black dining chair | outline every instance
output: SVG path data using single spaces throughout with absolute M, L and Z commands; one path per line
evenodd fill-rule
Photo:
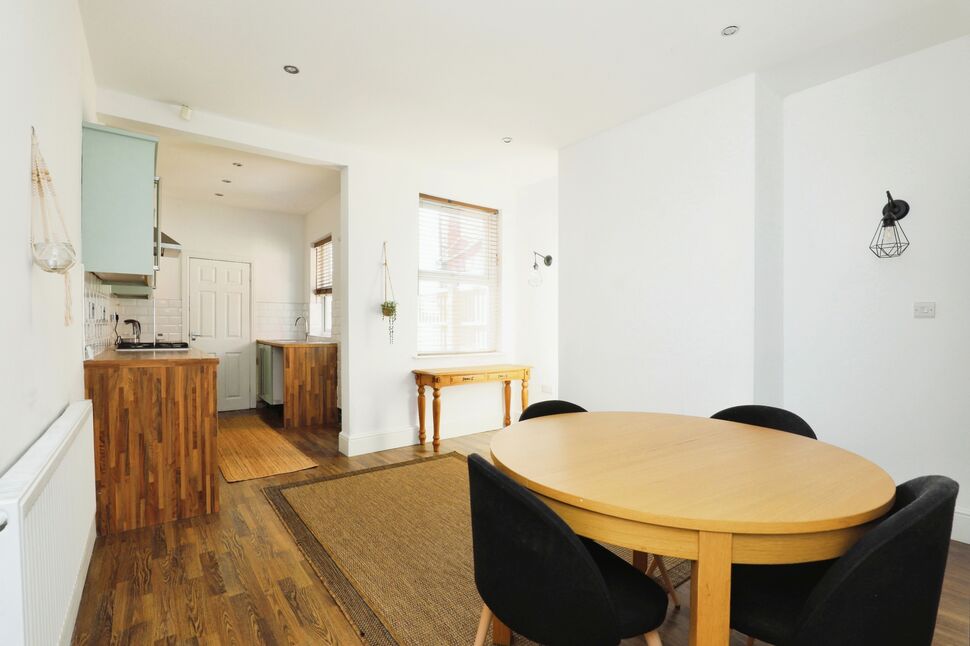
M 574 403 L 562 400 L 545 400 L 530 405 L 520 414 L 519 421 L 525 421 L 529 419 L 551 415 L 587 412 L 586 409 Z
M 667 569 L 660 555 L 654 555 L 651 563 L 651 555 L 645 552 L 633 551 L 633 564 L 639 570 L 645 572 L 649 577 L 657 569 L 661 579 L 675 607 L 680 608 L 680 602 Z M 546 400 L 528 406 L 520 415 L 519 422 L 539 417 L 562 414 L 588 412 L 585 408 L 574 403 L 563 400 Z
M 898 485 L 893 509 L 838 560 L 785 566 L 735 565 L 732 571 L 731 626 L 752 637 L 780 646 L 931 646 L 948 552 L 958 484 L 945 476 L 926 476 Z
M 648 646 L 662 645 L 657 630 L 666 617 L 667 596 L 657 583 L 596 542 L 578 537 L 554 512 L 529 491 L 499 471 L 480 456 L 473 454 L 468 457 L 475 584 L 484 603 L 475 644 L 480 646 L 484 643 L 493 614 L 513 631 L 529 639 L 551 646 L 613 646 L 625 638 L 645 634 Z
M 798 415 L 785 409 L 762 405 L 741 405 L 728 408 L 720 411 L 711 416 L 712 419 L 731 421 L 778 430 L 817 440 L 816 434 L 808 423 Z

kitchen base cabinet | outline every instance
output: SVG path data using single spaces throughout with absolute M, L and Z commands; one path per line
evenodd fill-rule
M 138 352 L 126 353 L 109 350 L 84 363 L 86 397 L 93 401 L 94 417 L 97 526 L 99 535 L 110 534 L 218 511 L 219 499 L 217 392 L 216 382 L 218 361 L 193 350 L 186 353 L 167 352 Z
M 332 342 L 313 342 L 258 340 L 261 381 L 261 398 L 271 404 L 279 398 L 278 390 L 274 391 L 271 384 L 279 384 L 279 362 L 273 358 L 282 357 L 282 396 L 284 429 L 290 429 L 317 426 L 333 426 L 339 423 L 337 403 L 338 345 Z

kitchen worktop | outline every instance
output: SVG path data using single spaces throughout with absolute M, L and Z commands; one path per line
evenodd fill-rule
M 275 340 L 257 339 L 257 343 L 281 348 L 290 347 L 316 347 L 330 345 L 336 345 L 337 341 L 317 341 L 285 340 Z
M 194 347 L 187 350 L 175 351 L 170 350 L 162 351 L 149 350 L 145 351 L 119 351 L 113 348 L 109 348 L 95 357 L 84 362 L 85 367 L 102 367 L 123 366 L 128 367 L 162 365 L 177 365 L 201 363 L 218 363 L 217 357 L 207 355 Z

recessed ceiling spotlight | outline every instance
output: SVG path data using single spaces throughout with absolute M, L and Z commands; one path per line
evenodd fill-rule
M 511 137 L 503 137 L 502 141 L 506 144 L 510 144 L 513 141 Z
M 217 192 L 213 194 L 218 197 L 222 197 L 225 195 L 222 193 Z
M 299 73 L 300 71 L 298 67 L 294 65 L 284 65 L 283 70 L 289 74 L 295 75 Z
M 721 36 L 732 36 L 739 31 L 739 27 L 735 25 L 731 25 L 726 27 L 721 30 Z
M 225 178 L 221 180 L 222 183 L 231 184 L 232 182 L 232 180 Z
M 242 163 L 238 162 L 233 162 L 232 165 L 236 167 L 242 167 L 243 165 Z

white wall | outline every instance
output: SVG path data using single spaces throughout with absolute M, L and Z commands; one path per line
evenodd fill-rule
M 516 186 L 496 176 L 483 173 L 458 174 L 401 166 L 391 160 L 370 160 L 348 167 L 351 215 L 348 219 L 348 330 L 351 347 L 350 374 L 351 404 L 343 409 L 351 424 L 341 433 L 341 450 L 352 454 L 413 443 L 416 436 L 417 404 L 412 369 L 527 361 L 525 357 L 542 358 L 523 347 L 522 330 L 555 329 L 555 308 L 541 313 L 520 307 L 518 295 L 531 268 L 531 250 L 526 256 L 522 250 L 542 240 L 528 230 L 536 225 L 533 220 L 548 221 L 548 206 L 554 199 L 555 182 L 546 183 L 545 195 L 521 200 Z M 502 325 L 498 355 L 417 358 L 417 208 L 419 192 L 492 207 L 500 210 L 501 226 Z M 442 438 L 498 428 L 502 426 L 503 400 L 501 383 L 446 389 L 442 395 Z M 382 297 L 381 246 L 387 240 L 389 262 L 399 309 L 394 345 L 388 343 L 386 325 L 378 313 Z M 536 364 L 537 375 L 551 381 L 556 367 Z M 517 417 L 521 409 L 517 383 L 513 386 L 512 417 Z M 529 388 L 541 394 L 543 383 L 534 379 Z M 431 392 L 426 403 L 430 438 Z M 542 208 L 530 208 L 530 204 L 543 204 Z M 379 185 L 380 191 L 367 189 Z
M 970 384 L 970 286 L 970 125 L 970 37 L 964 37 L 795 94 L 785 99 L 785 402 L 815 426 L 821 438 L 859 453 L 886 468 L 898 482 L 931 472 L 949 475 L 963 484 L 955 536 L 970 542 L 970 438 L 966 411 Z M 901 258 L 878 260 L 866 248 L 879 220 L 886 188 L 912 205 L 912 212 L 902 223 L 913 244 Z M 913 301 L 936 301 L 937 319 L 913 320 Z
M 93 116 L 94 82 L 77 6 L 73 0 L 33 0 L 29 2 L 5 3 L 0 11 L 0 73 L 4 86 L 4 99 L 0 104 L 0 199 L 3 210 L 4 235 L 0 236 L 0 269 L 5 281 L 6 304 L 0 322 L 0 336 L 6 340 L 4 367 L 0 372 L 0 403 L 5 419 L 0 437 L 0 473 L 4 472 L 60 413 L 69 402 L 82 398 L 82 331 L 83 271 L 77 267 L 71 274 L 74 324 L 64 326 L 64 284 L 62 276 L 44 273 L 32 265 L 29 250 L 31 199 L 30 172 L 30 127 L 35 125 L 42 149 L 52 173 L 70 235 L 80 256 L 80 122 Z
M 172 197 L 164 197 L 163 227 L 166 233 L 178 241 L 186 251 L 210 254 L 217 259 L 250 259 L 254 264 L 253 285 L 256 302 L 306 303 L 306 255 L 303 251 L 305 215 L 258 211 L 185 200 Z
M 784 201 L 783 182 L 783 100 L 763 83 L 756 79 L 755 90 L 755 157 L 754 288 L 755 292 L 754 315 L 754 367 L 753 402 L 779 406 L 783 401 L 784 303 L 783 290 Z
M 516 197 L 519 217 L 514 255 L 517 270 L 514 285 L 516 291 L 517 351 L 518 360 L 534 366 L 530 388 L 530 402 L 555 398 L 558 392 L 559 366 L 559 269 L 561 261 L 559 254 L 558 205 L 558 180 L 553 178 L 526 186 L 519 190 Z M 534 287 L 528 283 L 533 261 L 533 251 L 553 256 L 553 265 L 547 268 L 539 261 L 542 284 Z
M 756 164 L 756 80 L 750 75 L 642 117 L 564 149 L 560 154 L 559 193 L 561 263 L 559 315 L 560 395 L 591 409 L 654 410 L 708 415 L 725 406 L 754 399 L 754 355 Z
M 428 167 L 415 160 L 336 145 L 300 134 L 239 121 L 198 110 L 190 123 L 179 120 L 175 106 L 101 89 L 98 106 L 105 114 L 139 121 L 207 137 L 211 141 L 301 161 L 343 166 L 336 285 L 343 295 L 340 314 L 341 352 L 342 451 L 353 454 L 413 443 L 417 436 L 416 392 L 411 370 L 418 367 L 519 361 L 517 331 L 528 325 L 547 330 L 555 326 L 556 310 L 546 311 L 544 319 L 521 318 L 517 309 L 516 284 L 526 280 L 532 257 L 520 258 L 515 253 L 521 223 L 532 215 L 519 209 L 517 189 L 556 175 L 554 155 L 543 161 L 523 163 L 510 153 L 510 161 L 487 167 L 467 167 L 460 172 Z M 422 192 L 495 207 L 502 211 L 503 309 L 502 352 L 493 356 L 416 359 L 417 248 L 416 225 L 418 194 Z M 443 398 L 443 436 L 495 429 L 503 422 L 501 384 L 447 390 Z M 394 345 L 388 344 L 386 328 L 378 312 L 381 299 L 381 244 L 387 240 L 395 288 L 400 307 Z M 550 376 L 556 369 L 536 365 L 537 372 Z M 533 381 L 532 390 L 542 392 L 542 384 Z M 512 396 L 516 410 L 518 397 Z

